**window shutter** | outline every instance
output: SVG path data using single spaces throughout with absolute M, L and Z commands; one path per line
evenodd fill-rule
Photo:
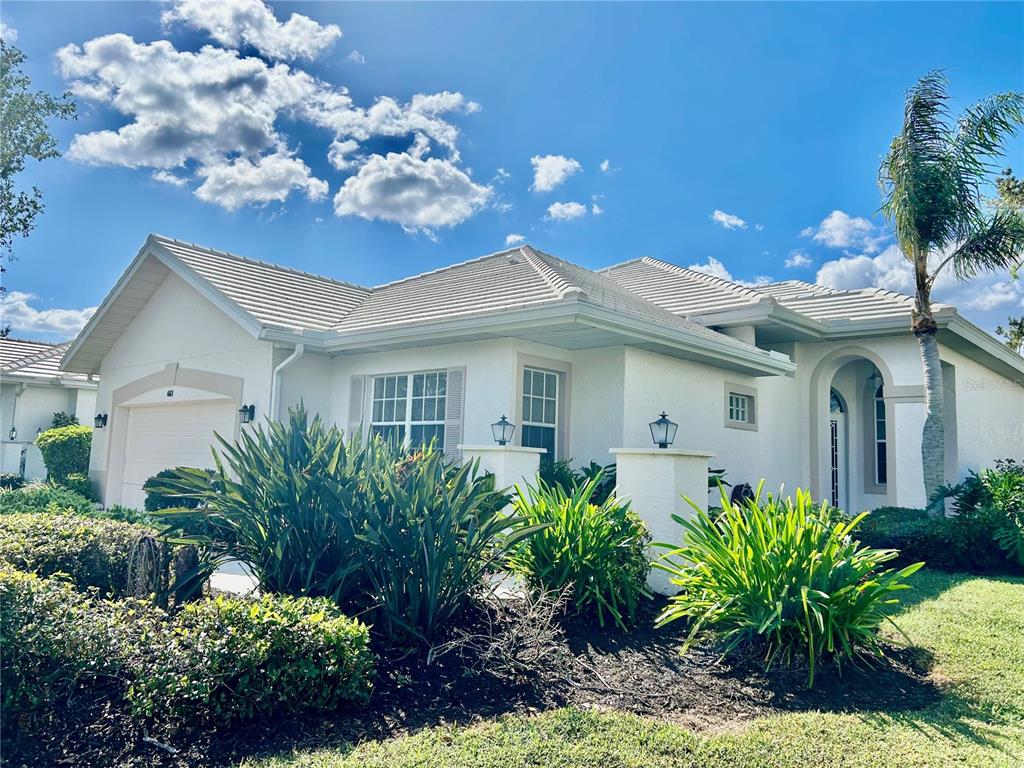
M 464 406 L 464 395 L 466 367 L 460 367 L 447 369 L 445 434 L 444 451 L 451 458 L 461 461 L 463 452 L 457 447 L 463 440 Z
M 348 425 L 348 437 L 350 438 L 362 429 L 364 401 L 365 377 L 361 376 L 352 376 L 350 380 L 350 391 Z

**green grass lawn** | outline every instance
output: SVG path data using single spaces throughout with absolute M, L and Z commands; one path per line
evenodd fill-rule
M 402 738 L 337 749 L 298 753 L 246 764 L 246 768 L 560 768 L 577 767 L 620 768 L 650 766 L 661 768 L 766 768 L 832 766 L 846 768 L 972 766 L 1024 767 L 1024 579 L 985 578 L 921 571 L 914 579 L 915 587 L 897 621 L 914 642 L 934 654 L 934 674 L 947 691 L 942 700 L 925 710 L 891 713 L 882 711 L 847 714 L 808 712 L 761 718 L 727 733 L 701 734 L 651 719 L 566 709 L 531 717 L 513 716 L 469 728 L 435 728 Z

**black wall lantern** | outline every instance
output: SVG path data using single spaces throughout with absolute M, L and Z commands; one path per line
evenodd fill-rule
M 667 418 L 667 414 L 663 411 L 657 420 L 649 423 L 652 439 L 657 446 L 662 449 L 666 449 L 674 442 L 678 425 Z
M 245 424 L 251 423 L 254 419 L 255 409 L 255 404 L 243 405 L 240 408 L 238 412 L 240 415 L 240 423 Z
M 493 437 L 497 444 L 503 446 L 511 442 L 513 436 L 515 425 L 508 421 L 506 416 L 503 414 L 499 421 L 492 424 L 491 427 Z
M 16 440 L 18 432 L 16 427 L 12 426 L 9 432 L 9 440 L 13 442 Z
M 94 418 L 94 428 L 99 429 L 104 428 L 107 424 L 108 418 L 108 414 L 102 413 L 104 414 L 97 414 Z

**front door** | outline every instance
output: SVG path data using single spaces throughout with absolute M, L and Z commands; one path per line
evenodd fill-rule
M 833 393 L 830 404 L 829 437 L 830 471 L 830 502 L 832 506 L 842 509 L 847 507 L 847 468 L 846 445 L 846 421 L 847 417 L 845 405 L 837 393 Z

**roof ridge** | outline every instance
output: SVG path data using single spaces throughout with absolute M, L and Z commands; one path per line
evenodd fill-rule
M 51 344 L 44 342 L 29 342 L 34 343 L 48 344 L 49 348 L 33 354 L 17 358 L 6 364 L 0 366 L 0 371 L 9 372 L 45 360 L 62 353 L 70 346 L 70 342 Z M 29 341 L 27 340 L 14 339 L 20 341 Z
M 713 275 L 697 270 L 681 266 L 652 257 L 647 256 L 640 259 L 649 263 L 665 271 L 670 271 L 680 273 L 705 283 L 728 287 L 745 295 L 757 296 L 763 294 L 755 288 L 745 286 L 735 281 Z
M 439 273 L 494 257 L 510 254 L 516 251 L 521 251 L 524 246 L 517 246 L 512 248 L 508 248 L 468 259 L 455 263 L 414 274 L 395 280 L 373 286 L 369 290 L 373 292 L 386 288 L 394 286 L 416 279 Z
M 645 257 L 636 257 L 604 267 L 593 271 L 600 273 L 608 271 L 631 264 L 642 261 Z
M 560 261 L 551 255 L 537 250 L 527 244 L 518 248 L 530 264 L 559 297 L 563 298 L 566 294 L 574 290 L 579 291 L 584 290 L 579 286 L 575 285 L 558 271 L 556 267 L 548 262 L 548 258 Z
M 213 255 L 234 259 L 280 271 L 325 281 L 351 288 L 369 292 L 373 290 L 372 288 L 332 277 L 262 260 L 249 257 L 193 242 L 186 241 L 152 232 L 149 238 L 172 242 L 176 244 L 206 252 Z

